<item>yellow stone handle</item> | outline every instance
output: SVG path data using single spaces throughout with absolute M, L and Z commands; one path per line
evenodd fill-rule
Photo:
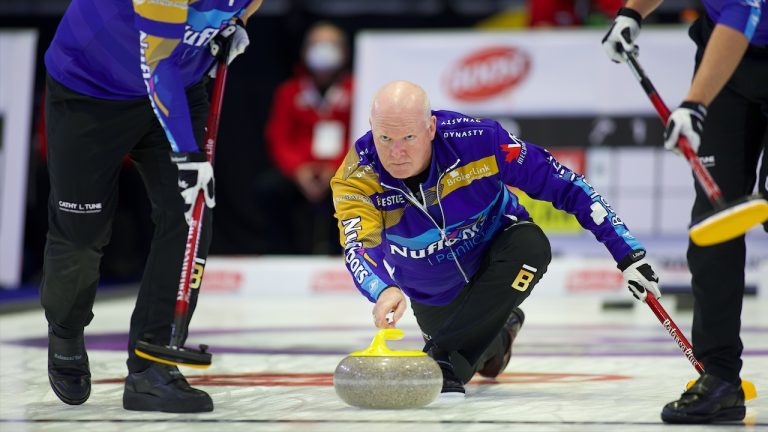
M 390 350 L 386 344 L 386 340 L 401 340 L 404 336 L 404 331 L 397 328 L 386 328 L 378 331 L 374 337 L 369 347 L 364 350 L 351 352 L 349 356 L 380 357 L 386 356 L 397 357 L 412 357 L 425 356 L 425 352 L 419 351 L 395 350 Z

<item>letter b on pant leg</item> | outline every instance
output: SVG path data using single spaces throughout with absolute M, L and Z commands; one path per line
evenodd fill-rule
M 523 292 L 527 290 L 534 279 L 535 274 L 537 269 L 528 265 L 524 264 L 523 265 L 517 276 L 513 282 L 512 281 L 511 287 L 519 291 Z

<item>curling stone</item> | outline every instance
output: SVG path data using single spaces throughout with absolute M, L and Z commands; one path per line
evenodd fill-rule
M 390 350 L 386 344 L 386 340 L 398 340 L 403 338 L 404 333 L 401 329 L 389 328 L 380 330 L 375 336 L 370 346 L 366 350 L 353 352 L 339 363 L 334 373 L 333 381 L 335 390 L 339 397 L 350 405 L 364 408 L 383 409 L 399 409 L 423 407 L 434 401 L 440 393 L 442 386 L 442 372 L 436 362 L 421 351 L 402 351 Z

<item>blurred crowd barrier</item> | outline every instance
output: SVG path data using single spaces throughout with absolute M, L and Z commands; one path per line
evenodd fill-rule
M 556 19 L 549 25 L 542 20 L 535 33 L 497 31 L 501 29 L 522 29 L 531 24 L 532 4 L 524 0 L 396 0 L 384 2 L 371 0 L 265 0 L 262 10 L 249 21 L 250 48 L 232 65 L 225 99 L 217 155 L 217 206 L 214 218 L 213 254 L 244 255 L 268 255 L 285 251 L 291 227 L 274 222 L 274 208 L 254 191 L 259 175 L 275 168 L 267 150 L 264 128 L 271 111 L 275 88 L 293 74 L 300 59 L 305 33 L 318 20 L 332 20 L 349 36 L 355 84 L 353 123 L 347 145 L 366 127 L 367 105 L 381 78 L 369 74 L 374 57 L 409 60 L 389 78 L 411 79 L 425 86 L 433 98 L 433 107 L 496 118 L 522 138 L 552 149 L 576 169 L 582 168 L 640 234 L 678 231 L 683 212 L 627 203 L 649 200 L 649 190 L 664 189 L 663 201 L 685 207 L 690 185 L 667 172 L 667 156 L 645 151 L 659 144 L 661 129 L 646 106 L 641 110 L 622 108 L 625 97 L 643 97 L 627 72 L 601 57 L 600 40 L 611 18 L 610 1 L 563 1 L 548 13 L 559 16 L 561 9 L 572 12 L 572 21 Z M 1 187 L 15 184 L 14 202 L 6 192 L 0 198 L 1 211 L 21 213 L 22 222 L 0 224 L 17 235 L 12 242 L 3 241 L 2 267 L 14 275 L 0 286 L 34 285 L 40 280 L 47 219 L 48 186 L 42 106 L 45 75 L 42 57 L 70 0 L 10 0 L 0 2 L 0 27 L 14 32 L 31 28 L 38 42 L 25 49 L 33 61 L 22 82 L 12 73 L 0 72 L 0 84 L 27 94 L 10 98 L 7 92 L 0 96 L 30 119 L 28 124 L 13 122 L 28 134 L 2 143 L 29 156 L 14 165 L 17 174 L 13 181 L 3 181 Z M 152 230 L 147 199 L 135 169 L 127 162 L 120 182 L 121 198 L 114 225 L 112 243 L 106 248 L 102 266 L 103 281 L 130 281 L 140 277 Z M 653 73 L 669 104 L 676 103 L 680 89 L 666 87 L 664 74 L 685 81 L 693 47 L 685 38 L 683 25 L 671 31 L 673 51 L 655 48 L 653 32 L 643 32 L 642 58 L 654 72 L 653 59 L 670 58 L 673 73 Z M 679 23 L 695 15 L 696 1 L 667 0 L 650 22 Z M 577 230 L 568 218 L 546 208 L 537 212 L 550 231 L 573 235 Z M 9 50 L 0 51 L 3 67 L 18 66 Z M 556 29 L 573 25 L 592 26 L 592 34 Z M 614 176 L 611 170 L 624 174 L 623 163 L 632 162 L 632 176 Z M 3 137 L 9 129 L 6 109 Z M 641 153 L 622 153 L 627 146 Z M 384 51 L 401 48 L 394 57 Z M 423 65 L 428 57 L 435 64 Z M 24 90 L 29 80 L 32 90 Z M 676 182 L 668 189 L 667 180 Z

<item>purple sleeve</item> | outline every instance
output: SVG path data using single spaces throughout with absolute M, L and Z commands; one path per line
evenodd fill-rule
M 628 254 L 634 250 L 644 249 L 643 245 L 633 237 L 626 226 L 607 202 L 587 181 L 583 175 L 574 172 L 561 164 L 546 150 L 536 145 L 524 142 L 503 129 L 500 125 L 496 124 L 496 138 L 495 149 L 497 162 L 500 168 L 501 179 L 505 184 L 518 188 L 534 199 L 551 202 L 554 207 L 574 215 L 582 227 L 592 232 L 598 241 L 604 244 L 616 262 L 620 261 Z
M 185 32 L 185 22 L 168 22 L 157 8 L 152 9 L 144 16 L 141 9 L 136 8 L 135 24 L 140 33 L 141 66 L 142 74 L 153 109 L 171 145 L 173 152 L 198 152 L 199 148 L 194 137 L 188 103 L 178 64 L 179 48 Z
M 759 23 L 764 17 L 766 6 L 765 0 L 729 0 L 721 3 L 719 10 L 715 13 L 713 6 L 710 2 L 704 2 L 708 12 L 718 24 L 724 25 L 744 34 L 748 41 L 752 40 Z

